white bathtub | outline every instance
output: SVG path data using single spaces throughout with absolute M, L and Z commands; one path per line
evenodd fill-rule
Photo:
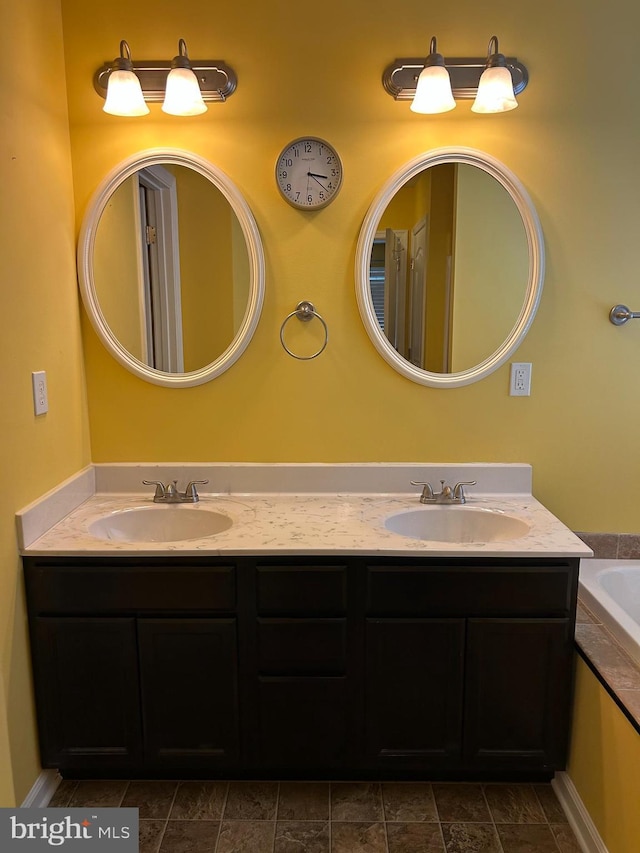
M 640 665 L 640 560 L 609 560 L 581 559 L 579 578 L 580 596 L 588 608 L 597 616 L 634 660 Z

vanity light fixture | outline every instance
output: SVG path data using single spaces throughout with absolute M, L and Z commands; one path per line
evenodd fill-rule
M 513 80 L 505 58 L 498 50 L 498 40 L 496 36 L 492 36 L 489 42 L 486 65 L 479 82 L 477 94 L 471 110 L 478 113 L 495 113 L 509 111 L 518 106 L 514 91 Z
M 164 112 L 176 115 L 194 115 L 206 111 L 206 102 L 224 102 L 237 88 L 237 76 L 231 67 L 221 60 L 189 60 L 185 41 L 180 38 L 178 55 L 171 61 L 132 60 L 128 44 L 123 40 L 120 45 L 120 57 L 110 63 L 105 63 L 95 72 L 93 80 L 95 91 L 106 100 L 104 110 L 112 114 L 126 116 L 142 115 L 149 112 L 147 103 L 162 103 Z M 123 77 L 129 87 L 140 89 L 140 95 L 132 108 L 131 99 L 123 106 L 119 94 L 122 84 Z M 191 82 L 185 96 L 185 77 Z M 176 104 L 176 90 L 183 92 L 178 96 L 182 103 Z
M 164 101 L 161 109 L 168 114 L 180 116 L 197 115 L 206 111 L 207 107 L 203 100 L 198 81 L 191 67 L 188 57 L 185 40 L 179 39 L 179 53 L 172 61 L 170 71 L 167 78 Z
M 108 83 L 105 102 L 103 110 L 109 114 L 121 116 L 137 116 L 149 113 L 149 109 L 144 100 L 140 82 L 133 69 L 130 49 L 127 41 L 123 40 L 120 43 L 120 56 L 113 61 L 108 78 Z
M 452 93 L 450 76 L 446 68 L 443 56 L 437 52 L 436 38 L 432 37 L 430 44 L 430 51 L 424 67 L 417 80 L 416 91 L 410 109 L 415 112 L 425 114 L 435 114 L 449 111 L 455 108 L 456 104 Z
M 434 59 L 440 55 L 436 53 L 435 37 L 431 41 L 431 52 L 427 60 L 418 58 L 400 58 L 391 63 L 383 72 L 382 83 L 385 90 L 396 100 L 410 100 L 417 103 L 417 107 L 412 104 L 411 109 L 415 112 L 424 112 L 419 108 L 422 97 L 422 75 L 426 69 L 435 67 L 444 69 L 448 74 L 454 100 L 476 99 L 473 108 L 474 112 L 500 112 L 517 107 L 515 96 L 524 90 L 528 82 L 528 72 L 525 66 L 514 57 L 506 57 L 498 52 L 498 39 L 494 35 L 489 42 L 488 56 L 460 58 L 444 58 L 442 66 Z M 485 105 L 484 97 L 485 80 L 489 85 L 492 77 L 505 77 L 505 73 L 511 77 L 512 90 L 499 101 L 500 106 L 489 110 Z M 477 98 L 482 78 L 482 101 Z M 493 72 L 485 79 L 484 74 L 489 71 Z M 512 103 L 506 108 L 505 103 Z M 441 108 L 438 112 L 446 111 Z

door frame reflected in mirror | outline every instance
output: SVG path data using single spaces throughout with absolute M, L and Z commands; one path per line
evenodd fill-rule
M 447 147 L 432 150 L 419 155 L 396 171 L 376 195 L 365 217 L 357 243 L 355 269 L 357 303 L 364 326 L 377 351 L 400 374 L 422 385 L 440 388 L 458 387 L 476 382 L 490 374 L 507 361 L 521 343 L 529 329 L 537 311 L 543 287 L 545 261 L 543 236 L 536 210 L 526 190 L 518 178 L 497 159 L 481 151 L 464 147 Z M 521 217 L 527 244 L 528 272 L 525 294 L 522 307 L 509 334 L 499 347 L 479 363 L 467 369 L 449 373 L 438 373 L 426 370 L 412 363 L 399 354 L 382 330 L 373 302 L 370 283 L 371 253 L 383 214 L 398 190 L 424 170 L 445 163 L 469 164 L 483 170 L 501 184 L 513 201 Z
M 89 202 L 79 235 L 77 255 L 78 275 L 82 299 L 93 328 L 106 348 L 120 364 L 139 377 L 154 384 L 169 387 L 191 387 L 207 382 L 229 369 L 246 349 L 257 327 L 264 299 L 265 281 L 265 266 L 263 246 L 253 214 L 241 193 L 225 173 L 207 160 L 191 152 L 173 148 L 154 148 L 134 154 L 116 166 L 102 181 Z M 246 310 L 235 336 L 227 348 L 210 363 L 198 369 L 187 372 L 170 372 L 153 368 L 133 356 L 120 342 L 108 324 L 99 302 L 94 273 L 95 243 L 101 216 L 114 191 L 131 176 L 148 167 L 168 165 L 182 166 L 193 170 L 206 178 L 225 198 L 236 216 L 245 239 L 249 272 L 249 286 Z

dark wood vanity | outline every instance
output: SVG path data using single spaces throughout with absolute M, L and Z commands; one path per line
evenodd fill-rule
M 578 558 L 300 557 L 181 557 L 24 557 L 42 764 L 67 776 L 218 776 L 291 778 L 545 778 L 565 765 L 570 718 Z

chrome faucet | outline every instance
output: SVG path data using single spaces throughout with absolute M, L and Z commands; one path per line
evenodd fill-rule
M 171 484 L 165 485 L 159 481 L 152 481 L 142 480 L 143 484 L 148 485 L 155 485 L 155 492 L 153 500 L 156 503 L 194 503 L 200 500 L 196 488 L 196 484 L 206 484 L 210 481 L 206 480 L 198 480 L 189 482 L 184 492 L 180 492 L 177 487 L 177 480 L 173 480 Z
M 441 488 L 441 492 L 434 492 L 433 488 L 429 482 L 419 481 L 410 481 L 412 485 L 419 485 L 424 487 L 419 501 L 424 504 L 465 504 L 466 498 L 463 487 L 469 485 L 476 485 L 477 481 L 463 481 L 459 482 L 452 487 L 445 484 L 445 480 L 440 480 Z

